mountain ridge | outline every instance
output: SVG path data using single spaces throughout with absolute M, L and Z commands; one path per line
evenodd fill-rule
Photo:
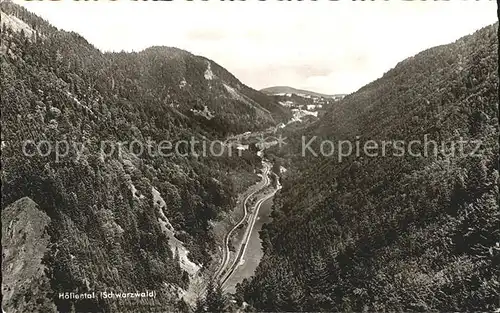
M 46 311 L 136 312 L 146 302 L 116 301 L 112 299 L 91 299 L 59 298 L 60 293 L 79 293 L 106 291 L 122 292 L 152 290 L 157 292 L 154 308 L 170 311 L 190 311 L 182 297 L 199 275 L 204 275 L 217 251 L 211 225 L 235 207 L 239 192 L 258 180 L 255 169 L 260 167 L 261 158 L 247 150 L 219 155 L 189 153 L 191 148 L 185 145 L 168 156 L 150 150 L 166 140 L 173 144 L 192 141 L 221 142 L 230 134 L 265 128 L 288 119 L 289 112 L 270 97 L 241 84 L 233 75 L 212 61 L 178 49 L 160 47 L 138 52 L 102 53 L 77 33 L 58 30 L 39 17 L 13 2 L 0 2 L 2 15 L 0 40 L 2 143 L 2 162 L 1 175 L 2 210 L 18 206 L 29 212 L 27 199 L 49 217 L 47 232 L 50 241 L 42 259 L 48 282 L 39 288 L 32 284 L 25 289 L 17 289 L 10 299 L 29 297 L 29 304 L 9 300 L 9 312 L 23 312 L 23 307 L 32 303 L 46 303 Z M 9 271 L 3 271 L 6 280 L 16 278 Z M 56 150 L 63 144 L 71 148 L 66 151 Z
M 265 254 L 253 278 L 244 282 L 238 288 L 240 297 L 259 311 L 454 311 L 472 310 L 489 311 L 498 310 L 498 269 L 500 233 L 496 226 L 500 221 L 498 201 L 498 102 L 498 22 L 448 44 L 429 49 L 401 62 L 383 76 L 333 105 L 320 119 L 297 134 L 287 134 L 289 142 L 287 151 L 275 151 L 276 159 L 293 160 L 285 165 L 293 175 L 281 177 L 283 187 L 274 200 L 272 222 L 264 227 L 261 236 Z M 420 139 L 419 156 L 403 155 L 368 155 L 351 153 L 340 161 L 336 155 L 301 155 L 301 138 L 315 137 L 317 145 L 313 148 L 318 154 L 320 142 L 363 144 L 368 142 L 399 141 L 407 144 Z M 424 138 L 436 141 L 438 147 L 425 153 Z M 464 153 L 458 153 L 451 144 L 460 140 L 465 141 Z M 480 142 L 482 151 L 477 156 L 469 154 Z

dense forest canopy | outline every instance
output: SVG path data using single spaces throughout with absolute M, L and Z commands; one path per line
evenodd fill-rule
M 154 290 L 160 294 L 151 305 L 164 311 L 193 311 L 180 297 L 194 277 L 206 269 L 217 247 L 211 225 L 235 206 L 238 194 L 258 179 L 255 170 L 262 165 L 254 146 L 237 156 L 183 155 L 168 156 L 134 151 L 133 145 L 124 145 L 118 153 L 106 154 L 101 143 L 138 143 L 141 147 L 165 140 L 222 140 L 235 134 L 271 128 L 287 138 L 287 145 L 265 150 L 283 187 L 274 198 L 272 221 L 260 231 L 264 255 L 253 278 L 238 285 L 237 304 L 228 302 L 220 285 L 209 284 L 205 299 L 199 299 L 197 311 L 223 311 L 247 301 L 247 310 L 270 311 L 489 311 L 497 309 L 500 289 L 500 221 L 498 181 L 498 24 L 489 26 L 448 45 L 431 48 L 405 60 L 377 80 L 338 101 L 324 99 L 319 116 L 281 128 L 293 115 L 283 101 L 298 109 L 319 103 L 293 94 L 268 96 L 247 86 L 213 61 L 172 47 L 152 47 L 140 52 L 102 53 L 76 33 L 58 30 L 46 21 L 9 1 L 1 1 L 1 143 L 2 215 L 17 226 L 16 214 L 21 211 L 34 233 L 14 232 L 8 227 L 9 252 L 21 248 L 26 238 L 45 253 L 38 273 L 22 283 L 22 289 L 10 290 L 8 306 L 19 311 L 68 312 L 149 312 L 153 307 L 103 299 L 63 299 L 58 293 L 100 290 Z M 449 144 L 424 157 L 348 155 L 342 159 L 321 155 L 301 154 L 302 137 L 336 141 L 399 140 L 405 142 L 426 138 Z M 69 141 L 71 148 L 63 157 L 40 146 L 26 146 L 26 142 L 51 144 Z M 475 156 L 452 152 L 449 143 L 461 140 L 467 152 L 481 145 Z
M 239 287 L 241 297 L 260 311 L 488 311 L 498 309 L 500 266 L 500 215 L 498 199 L 498 41 L 496 24 L 482 29 L 453 43 L 429 49 L 401 62 L 382 77 L 343 99 L 314 124 L 289 136 L 291 143 L 285 151 L 275 151 L 276 157 L 288 162 L 288 175 L 283 180 L 283 189 L 274 201 L 273 220 L 261 233 L 266 253 L 254 277 Z M 336 157 L 301 155 L 301 136 L 339 141 L 398 140 L 405 142 L 427 138 L 447 145 L 427 157 L 350 155 L 339 162 Z M 450 142 L 465 140 L 464 153 L 450 153 Z M 480 147 L 476 155 L 469 155 L 479 141 Z
M 50 286 L 30 299 L 24 308 L 28 311 L 32 302 L 55 301 L 58 311 L 67 311 L 73 308 L 77 311 L 113 310 L 123 312 L 138 312 L 116 301 L 59 299 L 56 294 L 67 291 L 82 292 L 93 290 L 159 290 L 164 294 L 157 300 L 162 307 L 175 309 L 177 300 L 176 288 L 186 288 L 191 277 L 180 267 L 178 253 L 171 250 L 171 243 L 163 227 L 169 224 L 189 252 L 189 260 L 202 268 L 211 261 L 210 255 L 215 247 L 208 223 L 234 207 L 236 195 L 246 186 L 255 182 L 254 169 L 260 166 L 260 159 L 252 152 L 244 151 L 238 157 L 201 155 L 163 157 L 146 153 L 138 154 L 125 144 L 119 154 L 103 155 L 101 143 L 137 142 L 145 147 L 149 141 L 198 139 L 223 140 L 227 135 L 272 126 L 287 119 L 291 114 L 272 98 L 246 86 L 215 62 L 175 48 L 153 47 L 137 53 L 102 53 L 77 34 L 58 30 L 39 17 L 10 2 L 3 1 L 0 5 L 2 16 L 1 36 L 2 196 L 2 210 L 24 197 L 28 197 L 49 216 L 50 248 L 44 259 Z M 53 151 L 23 154 L 27 140 L 34 143 L 45 142 L 52 144 L 66 141 L 77 146 L 61 159 Z

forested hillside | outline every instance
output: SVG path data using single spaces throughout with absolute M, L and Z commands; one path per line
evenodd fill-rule
M 253 279 L 239 286 L 239 294 L 258 311 L 490 311 L 499 308 L 500 282 L 500 214 L 498 200 L 498 40 L 496 23 L 451 44 L 429 49 L 403 61 L 380 78 L 340 101 L 321 119 L 302 133 L 291 136 L 287 150 L 279 152 L 284 159 L 293 158 L 288 177 L 283 179 L 283 189 L 274 200 L 273 221 L 260 233 L 266 253 Z M 424 136 L 439 143 L 436 154 L 418 156 L 404 155 L 369 156 L 353 154 L 339 162 L 336 156 L 301 156 L 301 135 L 323 139 L 361 141 L 400 140 L 407 143 L 412 140 L 423 140 Z M 464 153 L 451 151 L 451 142 L 464 140 Z M 470 156 L 479 141 L 481 149 Z M 423 152 L 422 146 L 414 146 L 418 152 Z M 449 142 L 441 151 L 441 142 Z
M 40 282 L 38 289 L 18 289 L 10 291 L 13 295 L 7 311 L 15 312 L 42 304 L 47 312 L 56 304 L 58 311 L 150 312 L 151 307 L 104 299 L 60 299 L 57 294 L 67 292 L 108 291 L 125 292 L 155 290 L 160 293 L 152 302 L 165 310 L 185 309 L 183 302 L 177 303 L 179 288 L 186 288 L 190 279 L 210 261 L 210 254 L 215 247 L 210 231 L 210 221 L 218 219 L 219 213 L 233 208 L 238 191 L 257 180 L 254 169 L 260 166 L 260 159 L 253 153 L 244 151 L 241 156 L 213 156 L 175 155 L 167 157 L 152 153 L 133 151 L 134 147 L 146 147 L 151 142 L 187 140 L 192 137 L 209 140 L 223 138 L 228 134 L 271 126 L 287 119 L 290 113 L 270 98 L 244 85 L 228 72 L 214 62 L 175 48 L 156 47 L 137 53 L 102 53 L 77 34 L 57 30 L 45 21 L 13 3 L 1 2 L 1 91 L 2 145 L 1 172 L 2 211 L 23 212 L 23 202 L 42 210 L 49 218 L 47 233 L 50 239 L 43 261 L 50 288 Z M 103 153 L 102 142 L 117 143 L 137 142 L 136 146 L 124 145 L 112 154 Z M 67 155 L 57 157 L 55 150 L 57 143 L 69 143 Z
M 113 53 L 104 55 L 110 66 L 99 70 L 102 78 L 106 78 L 109 89 L 114 90 L 117 85 L 115 93 L 122 94 L 125 98 L 129 99 L 145 93 L 157 101 L 156 105 L 168 106 L 183 115 L 195 118 L 197 124 L 209 131 L 224 135 L 240 133 L 250 130 L 262 129 L 267 126 L 273 126 L 280 122 L 288 119 L 292 115 L 271 97 L 267 96 L 244 85 L 231 74 L 214 62 L 179 49 L 167 47 L 152 47 L 138 53 Z

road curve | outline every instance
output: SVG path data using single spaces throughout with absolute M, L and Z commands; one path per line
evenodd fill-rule
M 268 185 L 269 185 L 269 181 L 268 174 L 271 167 L 266 163 L 264 163 L 264 171 L 262 175 L 263 179 L 263 185 L 252 192 L 245 198 L 243 203 L 244 211 L 244 215 L 240 221 L 228 232 L 224 238 L 223 258 L 221 264 L 218 269 L 214 275 L 214 280 L 219 281 L 221 275 L 223 275 L 227 268 L 229 261 L 230 251 L 229 246 L 229 242 L 231 237 L 238 227 L 242 225 L 248 217 L 249 214 L 247 204 L 248 200 L 255 194 Z
M 243 241 L 240 246 L 237 254 L 231 266 L 225 274 L 221 279 L 221 284 L 223 288 L 224 285 L 238 267 L 240 264 L 241 260 L 245 254 L 253 229 L 255 222 L 257 218 L 260 207 L 264 202 L 275 195 L 275 194 L 280 188 L 273 190 L 273 192 L 267 195 L 262 198 L 256 203 L 255 208 L 251 222 L 249 224 L 245 233 Z

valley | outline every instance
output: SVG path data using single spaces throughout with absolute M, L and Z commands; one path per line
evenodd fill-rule
M 23 198 L 48 216 L 47 234 L 48 248 L 42 254 L 35 254 L 47 271 L 46 276 L 38 276 L 30 287 L 35 296 L 25 299 L 23 289 L 14 289 L 9 298 L 25 300 L 9 302 L 8 312 L 15 312 L 46 301 L 47 311 L 89 311 L 138 312 L 131 304 L 104 299 L 66 299 L 53 296 L 65 292 L 83 293 L 106 290 L 118 292 L 155 289 L 157 296 L 154 305 L 169 310 L 185 310 L 187 304 L 182 299 L 189 296 L 194 285 L 201 284 L 218 246 L 212 227 L 235 207 L 239 195 L 260 179 L 256 172 L 263 164 L 256 152 L 243 149 L 233 155 L 188 155 L 185 147 L 168 156 L 148 153 L 150 142 L 173 143 L 192 140 L 211 142 L 221 141 L 230 134 L 259 131 L 289 120 L 291 112 L 273 99 L 243 84 L 215 62 L 176 48 L 152 47 L 138 53 L 102 53 L 77 34 L 58 30 L 46 21 L 10 1 L 2 1 L 0 7 L 2 12 L 1 53 L 2 81 L 2 210 L 12 208 Z M 22 153 L 26 142 L 82 143 L 81 151 L 69 151 L 64 159 L 52 153 Z M 101 148 L 103 143 L 134 142 L 135 146 L 121 146 L 119 153 L 111 154 Z M 14 255 L 6 266 L 14 266 L 18 261 Z M 36 290 L 37 280 L 43 283 L 43 290 Z M 31 207 L 19 208 L 20 214 Z
M 252 220 L 251 216 L 256 214 L 255 212 L 251 213 L 249 206 L 249 200 L 252 199 L 251 202 L 255 202 L 255 194 L 261 191 L 261 190 L 269 185 L 269 180 L 268 176 L 270 167 L 268 163 L 264 163 L 262 175 L 262 181 L 256 185 L 253 191 L 247 192 L 248 194 L 244 199 L 242 205 L 244 214 L 241 220 L 225 235 L 223 247 L 222 249 L 223 253 L 222 261 L 220 267 L 214 275 L 214 280 L 221 280 L 221 284 L 223 285 L 229 275 L 241 258 L 240 252 L 242 248 L 248 240 L 244 234 L 243 242 L 239 245 L 239 247 L 231 266 L 231 249 L 230 242 L 232 242 L 232 235 L 246 222 L 248 225 L 245 231 L 245 234 L 252 231 L 251 223 L 248 222 Z M 260 199 L 257 201 L 256 208 L 260 200 Z
M 223 288 L 228 280 L 236 276 L 235 273 L 242 264 L 245 256 L 246 248 L 249 245 L 255 246 L 259 244 L 260 240 L 258 233 L 258 229 L 254 228 L 255 222 L 260 216 L 260 208 L 263 202 L 270 200 L 277 190 L 270 186 L 271 181 L 269 178 L 272 165 L 267 161 L 263 159 L 261 172 L 258 176 L 262 179 L 254 185 L 250 186 L 246 191 L 237 197 L 242 200 L 237 201 L 237 206 L 234 210 L 235 214 L 240 211 L 243 212 L 241 219 L 224 234 L 223 239 L 218 250 L 221 254 L 220 263 L 214 265 L 214 272 L 209 270 L 191 282 L 191 284 L 187 291 L 183 296 L 184 300 L 192 305 L 196 305 L 196 300 L 207 292 L 207 287 L 211 284 L 219 285 Z M 268 215 L 270 211 L 266 210 L 263 217 Z M 234 284 L 231 291 L 234 293 Z M 241 281 L 236 278 L 236 282 Z
M 263 250 L 259 233 L 264 223 L 269 223 L 273 198 L 275 191 L 269 195 L 261 199 L 255 206 L 255 214 L 251 218 L 253 227 L 246 232 L 246 237 L 244 237 L 239 249 L 240 251 L 236 257 L 237 262 L 233 262 L 233 267 L 229 269 L 227 274 L 222 281 L 222 285 L 223 291 L 232 294 L 236 293 L 236 286 L 245 279 L 250 279 L 253 275 L 263 255 Z
M 207 313 L 212 312 L 337 312 L 498 311 L 500 295 L 500 243 L 498 110 L 498 22 L 448 44 L 432 47 L 399 62 L 379 78 L 349 94 L 324 94 L 281 85 L 258 90 L 246 85 L 216 61 L 175 47 L 153 46 L 138 51 L 105 52 L 77 33 L 60 29 L 12 1 L 0 1 L 1 120 L 2 268 L 2 310 L 11 313 L 101 312 L 118 313 L 157 312 Z M 419 154 L 375 155 L 366 151 L 345 154 L 340 159 L 326 153 L 304 154 L 304 143 L 313 137 L 320 148 L 342 142 L 351 144 L 396 141 L 413 145 L 421 137 L 433 141 L 415 148 Z M 76 297 L 63 295 L 101 294 L 105 292 L 123 295 L 147 294 L 144 298 Z M 456 153 L 455 142 L 463 142 L 466 149 L 481 147 L 475 156 Z M 193 142 L 202 143 L 204 153 L 193 153 Z M 153 143 L 170 153 L 150 153 Z M 121 148 L 110 154 L 103 143 Z M 70 147 L 61 158 L 60 145 Z
M 220 278 L 217 274 L 215 279 L 219 279 L 223 289 L 228 288 L 234 290 L 235 285 L 234 281 L 238 282 L 239 280 L 236 274 L 240 271 L 240 266 L 245 265 L 245 258 L 248 257 L 246 253 L 249 246 L 252 246 L 254 251 L 251 255 L 259 254 L 259 251 L 255 251 L 255 246 L 259 244 L 260 239 L 258 235 L 258 229 L 254 228 L 256 220 L 261 217 L 267 217 L 265 214 L 270 212 L 264 212 L 260 211 L 262 204 L 270 200 L 279 189 L 280 185 L 275 189 L 270 191 L 266 190 L 270 183 L 268 176 L 270 167 L 266 167 L 263 173 L 263 177 L 265 180 L 264 185 L 258 190 L 247 197 L 244 202 L 243 205 L 245 209 L 245 216 L 228 234 L 226 238 L 227 248 L 224 257 L 220 272 Z M 238 246 L 231 261 L 227 262 L 227 260 L 231 260 L 231 255 L 229 245 L 232 232 L 238 229 L 238 227 L 244 222 L 246 222 L 247 226 L 244 231 L 241 241 L 236 245 Z M 249 199 L 252 199 L 253 206 L 249 208 L 250 204 L 247 203 Z M 232 281 L 232 284 L 228 284 L 228 281 Z

